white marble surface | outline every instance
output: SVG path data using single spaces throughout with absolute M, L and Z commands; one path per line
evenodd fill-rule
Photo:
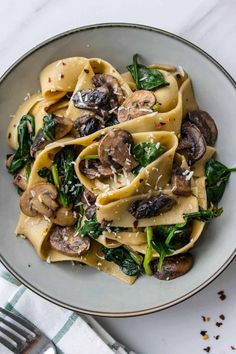
M 118 0 L 92 0 L 88 1 L 74 0 L 10 0 L 2 1 L 0 7 L 0 76 L 20 56 L 37 44 L 46 39 L 63 31 L 76 27 L 94 23 L 109 22 L 128 22 L 139 23 L 161 28 L 178 34 L 200 46 L 214 57 L 236 78 L 236 64 L 235 60 L 236 52 L 236 0 L 230 0 Z M 128 319 L 103 319 L 99 320 L 117 339 L 136 350 L 138 354 L 194 354 L 205 353 L 204 348 L 211 347 L 210 353 L 217 354 L 235 353 L 230 345 L 236 347 L 236 286 L 235 282 L 236 262 L 234 262 L 218 279 L 200 293 L 183 303 L 162 312 L 138 318 Z M 220 300 L 217 294 L 218 290 L 224 290 L 227 296 L 224 302 Z M 208 330 L 209 340 L 203 340 L 200 334 L 200 330 Z M 211 316 L 211 320 L 207 323 L 202 321 L 201 315 Z M 215 324 L 217 320 L 224 323 L 219 329 Z M 222 314 L 226 315 L 224 321 L 219 320 L 218 316 Z M 218 341 L 214 338 L 217 334 L 221 335 Z M 67 354 L 72 354 L 69 349 Z

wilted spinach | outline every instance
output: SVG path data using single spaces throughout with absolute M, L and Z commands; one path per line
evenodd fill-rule
M 8 166 L 8 171 L 13 174 L 14 174 L 21 168 L 25 166 L 26 172 L 26 179 L 28 180 L 30 174 L 31 166 L 31 161 L 30 148 L 32 144 L 34 138 L 35 132 L 35 120 L 33 116 L 29 115 L 24 115 L 21 119 L 18 126 L 18 148 L 15 154 L 14 155 L 9 167 Z
M 45 167 L 44 167 L 38 171 L 38 175 L 43 178 L 46 178 L 48 182 L 53 184 L 54 182 L 52 172 L 49 168 Z
M 54 159 L 54 163 L 52 167 L 52 172 L 53 180 L 59 192 L 59 200 L 62 206 L 66 207 L 70 204 L 76 204 L 80 195 L 82 191 L 82 186 L 75 172 L 74 167 L 74 162 L 76 158 L 76 150 L 72 146 L 67 146 L 62 149 L 56 154 Z
M 215 207 L 213 209 L 205 210 L 203 210 L 203 209 L 196 212 L 188 213 L 184 214 L 184 219 L 187 221 L 185 222 L 192 220 L 198 220 L 204 222 L 208 222 L 212 220 L 212 219 L 221 215 L 224 209 Z
M 120 268 L 126 275 L 133 276 L 139 275 L 141 272 L 141 267 L 132 257 L 129 251 L 127 250 L 122 246 L 115 248 L 107 248 L 103 246 L 102 249 L 103 252 L 106 260 L 110 262 L 113 262 L 119 266 Z
M 96 217 L 95 215 L 93 218 L 89 220 L 85 220 L 84 224 L 78 230 L 79 234 L 82 236 L 89 236 L 93 238 L 93 239 L 97 239 L 102 233 L 104 229 L 102 228 L 100 223 L 97 222 Z
M 54 119 L 54 115 L 53 114 L 49 114 L 45 116 L 44 115 L 43 122 L 43 126 L 42 130 L 44 138 L 49 141 L 51 141 L 55 140 L 55 130 L 57 123 Z
M 231 173 L 236 171 L 236 168 L 228 168 L 220 162 L 214 159 L 211 159 L 206 163 L 205 168 L 205 172 L 207 179 L 207 198 L 208 202 L 217 205 L 218 203 L 221 199 L 224 193 L 226 185 L 230 177 Z
M 164 225 L 158 226 L 153 229 L 154 235 L 153 239 L 151 240 L 151 244 L 152 248 L 156 250 L 160 255 L 158 263 L 158 271 L 160 271 L 162 267 L 164 259 L 167 255 L 171 255 L 174 250 L 184 246 L 184 244 L 189 235 L 189 229 L 191 226 L 191 221 L 196 220 L 207 222 L 216 217 L 220 216 L 222 212 L 222 208 L 214 208 L 211 210 L 199 210 L 198 212 L 194 212 L 186 214 L 184 214 L 184 222 L 179 224 L 171 225 Z M 179 238 L 179 242 L 176 242 L 175 238 Z M 180 242 L 182 235 L 182 243 Z
M 170 255 L 174 252 L 167 246 L 166 247 L 165 240 L 161 237 L 154 237 L 156 238 L 152 240 L 151 243 L 152 248 L 158 252 L 159 256 L 158 264 L 157 267 L 158 271 L 161 271 L 163 263 L 164 260 L 166 256 Z
M 141 167 L 145 167 L 149 164 L 151 163 L 164 153 L 167 150 L 166 147 L 158 143 L 150 142 L 142 142 L 134 146 L 132 153 L 136 160 L 139 162 L 139 166 L 136 167 L 132 172 L 132 173 L 136 175 L 138 174 Z
M 152 275 L 153 273 L 153 272 L 150 266 L 150 262 L 152 259 L 152 255 L 153 251 L 152 250 L 153 232 L 153 228 L 150 226 L 148 226 L 147 229 L 147 246 L 144 258 L 143 265 L 144 270 L 147 275 Z
M 169 84 L 165 79 L 162 73 L 158 70 L 153 68 L 149 68 L 142 64 L 138 64 L 138 54 L 133 55 L 133 64 L 132 64 L 126 67 L 130 72 L 136 84 L 137 88 L 137 89 L 152 90 L 153 90 L 169 85 Z

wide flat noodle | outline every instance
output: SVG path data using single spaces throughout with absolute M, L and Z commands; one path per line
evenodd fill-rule
M 42 94 L 46 99 L 58 99 L 64 96 L 68 92 L 73 92 L 77 83 L 79 75 L 88 61 L 88 58 L 78 57 L 70 57 L 72 58 L 67 58 L 56 61 L 50 64 L 43 69 L 40 74 L 40 79 Z
M 103 194 L 99 196 L 98 203 L 102 204 L 136 194 L 144 193 L 152 189 L 157 189 L 167 184 L 171 173 L 174 156 L 178 141 L 175 135 L 169 132 L 152 132 L 150 133 L 142 133 L 132 134 L 134 145 L 141 143 L 139 142 L 151 141 L 157 144 L 159 143 L 166 147 L 167 151 L 146 167 L 142 169 L 140 173 L 132 180 L 126 177 L 126 184 L 121 188 L 117 188 L 119 184 L 114 184 L 114 178 L 113 178 L 102 181 L 104 182 L 96 183 L 98 179 L 92 180 L 86 177 L 80 170 L 80 163 L 84 158 L 84 156 L 91 154 L 97 154 L 98 143 L 93 144 L 84 149 L 78 157 L 76 161 L 75 169 L 78 177 L 82 184 L 89 190 L 95 194 Z M 126 175 L 125 170 L 121 173 Z
M 176 205 L 173 206 L 171 210 L 154 217 L 139 219 L 138 222 L 136 220 L 128 210 L 132 203 L 137 200 L 141 200 L 146 199 L 152 196 L 156 196 L 160 195 L 160 192 L 152 191 L 146 194 L 137 195 L 117 200 L 104 205 L 99 204 L 99 200 L 97 200 L 97 220 L 101 223 L 104 219 L 110 221 L 112 226 L 125 227 L 143 227 L 159 225 L 167 225 L 180 223 L 184 222 L 183 215 L 184 213 L 188 213 L 198 211 L 198 201 L 196 197 L 192 195 L 188 197 L 176 196 L 173 195 L 170 190 L 163 190 L 162 192 L 173 197 L 176 201 Z

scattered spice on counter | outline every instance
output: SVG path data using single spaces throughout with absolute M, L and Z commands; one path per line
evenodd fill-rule
M 203 322 L 209 322 L 211 319 L 211 317 L 202 315 L 201 318 L 202 316 Z
M 221 322 L 216 322 L 216 326 L 219 327 L 223 325 L 223 323 Z
M 215 339 L 218 340 L 220 336 L 221 335 L 218 335 L 214 336 Z
M 207 331 L 203 330 L 199 333 L 202 335 L 202 339 L 207 340 L 209 339 L 209 337 L 207 333 Z
M 204 352 L 205 350 L 208 354 L 209 353 L 211 349 L 208 345 L 208 347 L 204 348 Z
M 225 316 L 222 314 L 218 317 L 222 320 L 225 320 Z
M 226 299 L 226 296 L 223 290 L 222 290 L 217 293 L 219 296 L 220 300 L 222 300 L 222 301 Z

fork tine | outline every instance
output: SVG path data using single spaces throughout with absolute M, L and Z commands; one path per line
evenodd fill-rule
M 15 354 L 19 353 L 15 346 L 14 346 L 8 341 L 4 338 L 0 336 L 0 343 L 2 344 L 14 353 L 17 353 Z
M 21 339 L 15 335 L 15 334 L 0 326 L 0 332 L 1 332 L 7 336 L 14 341 L 17 345 L 17 349 L 21 349 L 21 346 L 22 348 L 25 342 L 26 344 L 26 340 L 25 339 Z
M 7 326 L 12 329 L 17 333 L 21 335 L 23 337 L 28 341 L 29 341 L 37 335 L 33 334 L 27 332 L 21 328 L 20 328 L 14 324 L 1 317 L 0 318 L 0 322 L 4 323 Z
M 21 317 L 15 315 L 11 312 L 1 307 L 0 308 L 0 312 L 8 316 L 25 327 L 32 332 L 35 332 L 33 333 L 38 334 L 39 332 L 37 328 L 32 324 L 27 321 Z

